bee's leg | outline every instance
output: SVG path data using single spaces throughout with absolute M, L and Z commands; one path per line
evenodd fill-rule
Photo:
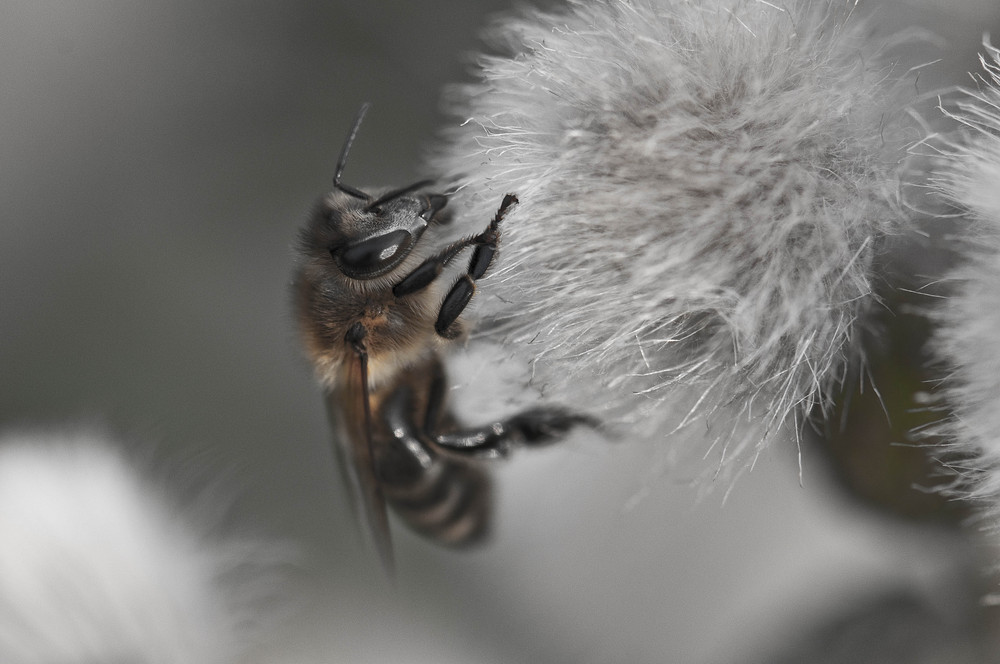
M 538 445 L 554 442 L 574 427 L 580 425 L 596 427 L 598 423 L 595 419 L 557 407 L 539 407 L 524 411 L 509 418 L 474 428 L 446 433 L 438 433 L 432 437 L 436 445 L 448 451 L 490 458 L 506 457 L 516 445 Z
M 401 297 L 418 291 L 426 287 L 439 277 L 444 267 L 463 249 L 470 246 L 475 248 L 466 272 L 458 279 L 444 299 L 435 324 L 435 331 L 442 337 L 453 338 L 459 334 L 459 329 L 454 324 L 466 307 L 475 292 L 475 281 L 484 276 L 491 264 L 496 253 L 500 235 L 499 225 L 509 208 L 518 202 L 515 194 L 506 194 L 498 211 L 485 230 L 478 235 L 463 239 L 447 247 L 438 254 L 427 259 L 394 286 L 393 292 L 396 297 Z
M 598 420 L 556 407 L 542 407 L 526 410 L 507 419 L 472 428 L 442 433 L 439 428 L 443 422 L 446 382 L 443 369 L 438 363 L 433 370 L 428 391 L 427 412 L 425 419 L 425 435 L 438 446 L 446 450 L 491 458 L 507 456 L 515 445 L 537 445 L 553 442 L 576 425 L 598 426 Z
M 413 394 L 409 388 L 403 387 L 392 392 L 385 400 L 380 414 L 385 430 L 391 433 L 394 444 L 386 445 L 380 449 L 381 458 L 379 466 L 388 487 L 406 487 L 412 483 L 417 483 L 433 462 L 433 452 L 425 444 L 421 437 L 422 432 L 414 420 Z
M 484 276 L 491 264 L 496 253 L 500 236 L 499 225 L 509 208 L 518 202 L 515 194 L 506 194 L 496 214 L 484 232 L 474 238 L 475 246 L 466 274 L 460 276 L 443 300 L 435 326 L 436 332 L 442 337 L 453 338 L 459 335 L 459 328 L 453 324 L 465 309 L 475 292 L 475 282 Z

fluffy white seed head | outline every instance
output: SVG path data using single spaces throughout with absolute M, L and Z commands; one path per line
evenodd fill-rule
M 218 664 L 238 661 L 258 619 L 261 601 L 274 593 L 279 547 L 208 535 L 190 514 L 182 514 L 111 445 L 94 435 L 39 435 L 0 438 L 0 598 L 0 661 L 21 664 L 92 664 L 96 662 L 132 662 L 146 664 Z
M 504 222 L 500 262 L 478 297 L 489 328 L 532 362 L 534 381 L 546 398 L 595 411 L 633 437 L 667 439 L 680 429 L 703 433 L 725 460 L 758 447 L 821 399 L 822 389 L 841 378 L 857 321 L 872 300 L 872 267 L 882 240 L 897 225 L 895 160 L 886 160 L 885 128 L 899 110 L 888 93 L 887 69 L 871 51 L 865 27 L 854 16 L 833 16 L 826 3 L 749 0 L 570 0 L 563 11 L 530 11 L 497 22 L 486 35 L 498 53 L 478 59 L 478 82 L 455 89 L 450 109 L 465 122 L 447 136 L 433 163 L 458 183 L 455 206 L 468 229 L 488 219 L 506 192 L 515 192 L 521 201 Z
M 965 260 L 950 276 L 954 293 L 937 312 L 938 331 L 934 340 L 937 356 L 949 371 L 944 394 L 953 413 L 944 426 L 944 432 L 957 460 L 953 466 L 960 476 L 955 487 L 959 495 L 983 501 L 986 507 L 987 527 L 1000 534 L 1000 186 L 1000 51 L 986 44 L 987 54 L 981 58 L 985 74 L 979 78 L 979 89 L 962 91 L 960 100 L 945 110 L 947 117 L 956 122 L 959 128 L 943 147 L 943 165 L 935 174 L 934 180 L 940 193 L 965 214 L 966 231 Z

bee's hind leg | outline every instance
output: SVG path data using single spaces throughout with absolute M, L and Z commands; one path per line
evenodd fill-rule
M 575 426 L 584 425 L 593 427 L 597 425 L 596 420 L 558 407 L 540 407 L 527 410 L 500 421 L 474 428 L 444 433 L 434 434 L 433 439 L 437 446 L 448 451 L 490 458 L 506 457 L 516 445 L 539 445 L 556 441 Z
M 428 397 L 425 430 L 427 437 L 443 450 L 482 457 L 495 458 L 507 456 L 515 446 L 522 445 L 534 446 L 554 442 L 574 427 L 581 425 L 595 428 L 600 424 L 595 418 L 579 414 L 560 407 L 536 407 L 518 413 L 508 418 L 477 427 L 456 429 L 441 433 L 446 387 L 444 372 L 438 364 L 432 377 Z

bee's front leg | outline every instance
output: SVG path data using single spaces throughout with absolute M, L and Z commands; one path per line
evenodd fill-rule
M 436 334 L 449 339 L 459 336 L 460 328 L 454 324 L 468 304 L 475 292 L 475 282 L 484 276 L 491 264 L 496 253 L 500 236 L 499 225 L 509 208 L 518 202 L 515 194 L 507 194 L 493 219 L 482 233 L 458 241 L 426 260 L 394 286 L 393 293 L 396 297 L 402 297 L 423 289 L 439 277 L 445 267 L 459 252 L 468 247 L 475 247 L 466 272 L 459 277 L 443 300 L 435 325 Z

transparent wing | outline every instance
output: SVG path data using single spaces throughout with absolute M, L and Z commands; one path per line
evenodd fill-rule
M 386 572 L 391 575 L 394 567 L 392 546 L 385 499 L 374 463 L 372 418 L 368 387 L 367 354 L 361 346 L 345 367 L 345 375 L 339 387 L 327 393 L 327 408 L 334 435 L 333 447 L 339 463 L 362 534 L 368 545 L 375 549 Z

